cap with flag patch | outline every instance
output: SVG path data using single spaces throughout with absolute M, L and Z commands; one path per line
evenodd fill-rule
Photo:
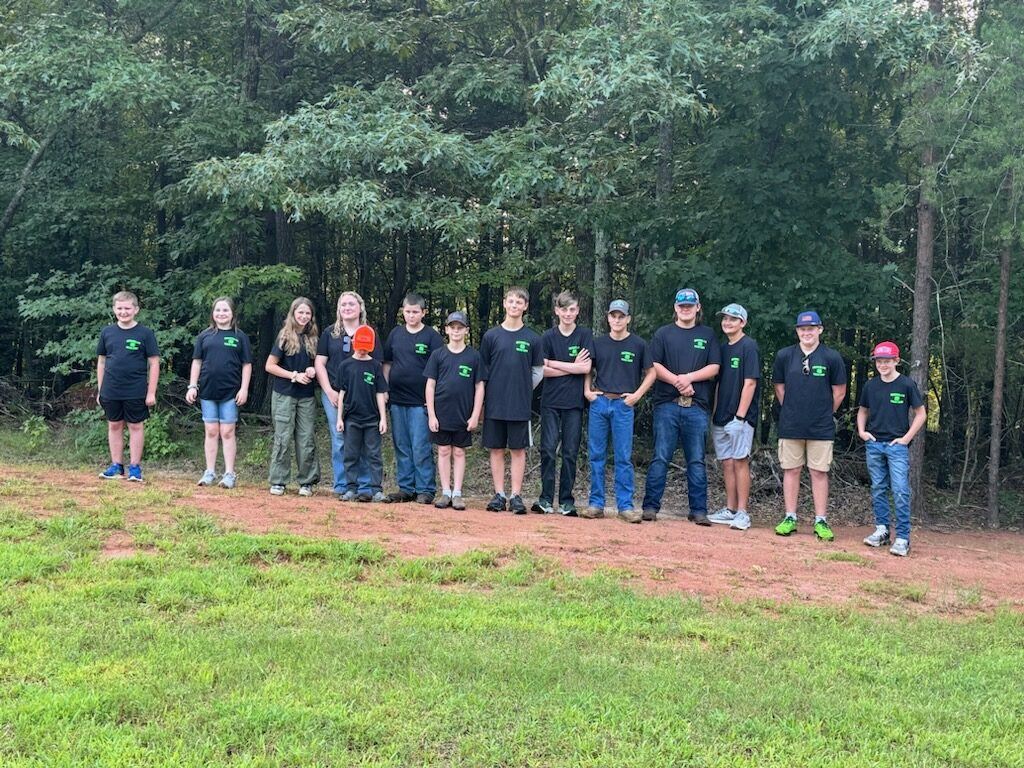
M 877 344 L 874 348 L 871 357 L 873 359 L 891 359 L 900 360 L 900 351 L 898 346 L 894 343 L 890 341 L 885 341 Z
M 821 320 L 817 312 L 813 311 L 804 311 L 797 315 L 795 326 L 797 327 L 816 326 L 821 326 L 822 324 Z

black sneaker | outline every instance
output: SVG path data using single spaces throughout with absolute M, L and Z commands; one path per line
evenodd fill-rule
M 355 498 L 356 502 L 366 503 L 370 503 L 373 499 L 373 494 L 366 491 L 362 491 L 357 494 Z
M 692 521 L 698 526 L 709 527 L 712 525 L 706 514 L 696 514 L 691 516 Z
M 657 510 L 649 508 L 644 508 L 642 511 L 642 521 L 653 522 L 657 520 Z
M 516 515 L 524 515 L 527 513 L 527 509 L 520 495 L 512 495 L 509 501 L 509 509 Z
M 432 494 L 424 493 L 418 493 L 415 498 L 416 503 L 426 505 L 432 504 L 434 500 L 434 496 Z
M 539 514 L 550 514 L 554 511 L 551 503 L 545 499 L 541 498 L 532 504 L 530 511 Z
M 416 496 L 414 493 L 404 491 L 400 491 L 389 493 L 386 498 L 386 503 L 403 503 L 415 500 Z
M 486 506 L 486 511 L 497 512 L 505 511 L 506 507 L 506 499 L 502 494 L 496 493 L 494 496 Z

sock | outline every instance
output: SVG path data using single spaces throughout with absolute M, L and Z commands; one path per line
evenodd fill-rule
M 462 496 L 462 493 L 460 488 L 455 488 L 457 489 L 454 489 L 451 495 L 454 496 Z
M 794 521 L 798 519 L 796 513 L 791 513 L 787 512 L 786 514 L 786 518 L 794 520 Z
M 822 516 L 817 516 L 816 514 L 815 519 L 815 523 L 822 522 L 826 522 L 826 518 Z
M 442 491 L 442 495 L 444 496 L 451 497 L 452 493 L 450 489 L 443 489 Z

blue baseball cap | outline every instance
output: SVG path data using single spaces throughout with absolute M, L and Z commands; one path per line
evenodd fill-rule
M 720 315 L 724 315 L 735 318 L 740 319 L 746 323 L 748 316 L 747 310 L 743 306 L 736 303 L 731 303 L 720 310 L 717 314 Z
M 675 296 L 675 304 L 692 305 L 696 305 L 700 304 L 699 296 L 696 290 L 689 288 L 685 288 L 678 291 Z
M 821 326 L 822 322 L 817 312 L 808 310 L 800 313 L 797 316 L 795 324 L 796 327 L 817 326 Z
M 625 315 L 630 315 L 629 303 L 621 299 L 617 299 L 610 302 L 608 309 L 608 314 L 615 312 L 620 312 Z

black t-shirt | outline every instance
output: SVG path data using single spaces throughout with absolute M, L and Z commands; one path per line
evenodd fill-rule
M 924 403 L 921 393 L 916 383 L 906 375 L 898 374 L 894 380 L 887 383 L 878 376 L 869 379 L 862 388 L 859 405 L 869 410 L 866 428 L 878 441 L 889 442 L 905 435 L 910 426 L 910 410 L 921 407 Z
M 376 398 L 377 393 L 388 393 L 388 383 L 384 377 L 382 364 L 375 359 L 360 360 L 349 356 L 341 365 L 339 371 L 339 391 L 345 392 L 343 404 L 344 421 L 362 427 L 368 427 L 378 424 L 380 418 Z
M 527 326 L 515 331 L 508 331 L 499 325 L 485 332 L 480 345 L 480 355 L 488 375 L 485 394 L 485 406 L 487 418 L 511 421 L 528 421 L 531 416 L 532 390 L 532 367 L 543 365 L 541 337 Z
M 777 353 L 773 367 L 773 384 L 785 384 L 785 390 L 778 427 L 778 437 L 785 439 L 812 440 L 833 440 L 835 436 L 832 385 L 845 385 L 847 381 L 845 364 L 837 351 L 820 344 L 810 355 L 808 361 L 808 375 L 803 374 L 803 352 L 798 344 L 784 348 Z
M 568 336 L 563 335 L 557 326 L 546 331 L 542 338 L 542 354 L 544 359 L 570 363 L 575 361 L 576 357 L 582 349 L 590 350 L 593 342 L 592 332 L 588 329 L 577 326 Z M 586 402 L 583 396 L 584 374 L 573 374 L 556 377 L 546 377 L 543 382 L 541 406 L 559 409 L 572 409 L 585 407 Z
M 467 346 L 461 353 L 453 353 L 446 347 L 439 348 L 430 356 L 423 374 L 425 380 L 429 378 L 435 380 L 434 409 L 441 430 L 452 431 L 465 430 L 472 412 L 477 382 L 486 381 L 486 372 L 479 354 L 475 349 Z
M 145 399 L 147 392 L 148 357 L 160 356 L 155 333 L 139 323 L 127 330 L 113 323 L 102 330 L 97 346 L 97 355 L 105 357 L 104 373 L 100 395 L 105 400 L 128 400 Z
M 235 398 L 241 386 L 243 365 L 252 363 L 251 348 L 247 335 L 239 330 L 208 329 L 199 334 L 194 345 L 193 359 L 202 361 L 199 378 L 199 395 L 201 399 L 221 402 Z
M 593 389 L 612 394 L 632 393 L 638 389 L 643 378 L 644 371 L 652 366 L 650 347 L 642 338 L 635 334 L 630 334 L 625 338 L 618 341 L 607 335 L 594 338 L 591 353 L 594 376 Z
M 323 356 L 327 358 L 326 367 L 330 384 L 333 390 L 338 390 L 338 371 L 342 363 L 353 354 L 352 343 L 352 337 L 347 334 L 343 326 L 340 335 L 336 338 L 332 335 L 336 324 L 332 324 L 325 329 L 319 338 L 316 350 L 316 356 Z M 378 338 L 374 349 L 370 354 L 371 358 L 379 360 L 382 358 L 381 345 Z
M 269 354 L 278 359 L 278 363 L 284 370 L 302 373 L 309 367 L 313 365 L 313 358 L 309 355 L 306 345 L 306 336 L 302 333 L 299 337 L 299 347 L 297 353 L 286 356 L 276 340 Z M 316 387 L 315 380 L 308 384 L 295 383 L 277 376 L 272 376 L 274 391 L 280 394 L 298 398 L 309 398 L 314 396 Z
M 432 353 L 444 345 L 442 338 L 433 328 L 424 325 L 417 333 L 410 333 L 403 325 L 393 329 L 383 347 L 383 361 L 391 364 L 388 379 L 391 404 L 408 407 L 425 405 L 424 395 L 425 381 L 423 374 L 427 361 Z
M 721 365 L 721 356 L 719 343 L 711 329 L 702 325 L 697 325 L 692 328 L 682 328 L 674 323 L 660 327 L 656 332 L 651 343 L 652 362 L 661 364 L 674 374 L 695 372 L 710 364 Z M 693 402 L 706 411 L 710 410 L 714 379 L 694 383 Z M 654 386 L 654 405 L 676 400 L 679 396 L 677 389 L 669 383 L 658 380 Z
M 722 361 L 719 376 L 716 407 L 714 412 L 713 423 L 722 427 L 736 417 L 742 389 L 746 379 L 757 380 L 754 395 L 744 420 L 752 426 L 756 426 L 759 412 L 761 375 L 759 348 L 757 342 L 745 335 L 734 344 L 726 344 L 721 347 Z

